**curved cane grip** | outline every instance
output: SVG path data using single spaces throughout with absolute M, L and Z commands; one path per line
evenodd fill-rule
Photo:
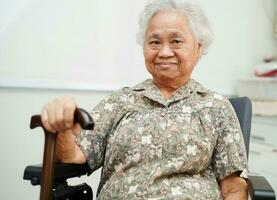
M 75 111 L 74 116 L 74 121 L 75 123 L 79 123 L 82 128 L 83 129 L 88 130 L 92 130 L 94 128 L 94 124 L 93 120 L 89 114 L 88 112 L 83 109 L 79 108 L 78 107 Z
M 93 120 L 89 114 L 88 113 L 88 112 L 83 109 L 77 107 L 74 113 L 74 123 L 79 123 L 82 128 L 83 129 L 88 130 L 92 130 L 94 128 L 94 124 Z M 34 115 L 31 117 L 30 128 L 33 129 L 37 127 L 43 127 L 40 115 Z

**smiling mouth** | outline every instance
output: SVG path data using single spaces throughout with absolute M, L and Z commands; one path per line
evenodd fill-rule
M 167 62 L 163 62 L 159 63 L 156 63 L 156 66 L 161 69 L 167 69 L 177 66 L 177 63 Z

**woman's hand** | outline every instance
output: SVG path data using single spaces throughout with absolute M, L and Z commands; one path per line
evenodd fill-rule
M 63 132 L 67 130 L 72 129 L 74 125 L 73 120 L 74 116 L 74 112 L 77 106 L 75 99 L 71 97 L 63 97 L 61 98 L 57 98 L 51 102 L 50 102 L 44 106 L 41 115 L 42 122 L 45 129 L 49 131 L 54 133 L 59 132 Z
M 224 200 L 247 200 L 248 198 L 247 184 L 246 180 L 240 177 L 239 176 L 237 173 L 235 173 L 223 179 L 220 183 L 221 193 Z
M 61 162 L 72 163 L 77 163 L 81 164 L 86 162 L 85 156 L 79 147 L 75 142 L 75 136 L 80 133 L 81 128 L 79 124 L 74 124 L 74 114 L 77 104 L 74 98 L 70 97 L 63 97 L 61 98 L 57 98 L 44 106 L 41 114 L 41 118 L 44 128 L 50 132 L 55 133 L 60 133 L 57 135 L 56 150 L 56 160 Z

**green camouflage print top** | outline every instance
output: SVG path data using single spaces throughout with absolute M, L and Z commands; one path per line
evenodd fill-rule
M 207 200 L 217 200 L 222 199 L 218 182 L 236 171 L 242 171 L 241 175 L 246 179 L 247 169 L 247 162 L 243 139 L 239 123 L 231 104 L 227 98 L 210 91 L 192 79 L 176 91 L 170 99 L 165 100 L 158 87 L 149 79 L 132 88 L 126 88 L 114 93 L 103 100 L 93 109 L 92 116 L 95 122 L 95 129 L 91 131 L 82 131 L 76 141 L 84 153 L 88 163 L 93 171 L 103 166 L 98 192 L 98 199 L 104 200 L 117 199 L 139 199 L 158 200 L 162 199 Z

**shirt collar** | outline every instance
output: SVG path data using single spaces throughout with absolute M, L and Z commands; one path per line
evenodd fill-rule
M 157 86 L 153 81 L 152 79 L 148 79 L 133 87 L 132 90 L 135 91 L 142 92 L 143 95 L 148 98 L 166 106 L 175 101 L 189 97 L 192 93 L 204 94 L 209 91 L 203 86 L 199 83 L 193 79 L 191 79 L 178 89 L 176 90 L 171 98 L 167 100 L 164 98 L 160 90 Z

